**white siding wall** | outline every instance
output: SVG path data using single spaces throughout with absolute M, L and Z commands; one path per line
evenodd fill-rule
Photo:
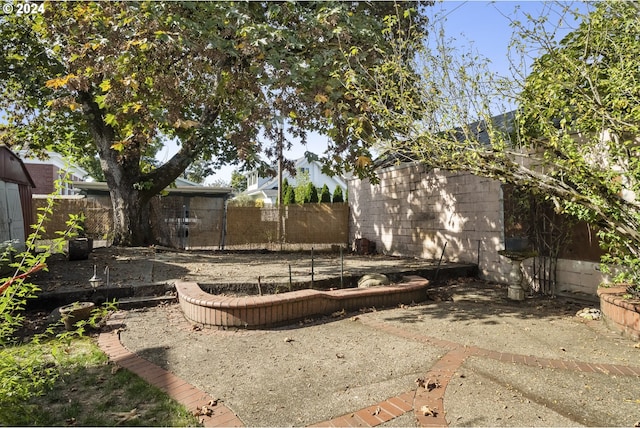
M 331 194 L 332 194 L 337 186 L 343 187 L 343 192 L 346 191 L 346 187 L 337 179 L 324 174 L 321 169 L 321 166 L 316 163 L 309 163 L 305 161 L 299 164 L 299 167 L 309 169 L 309 177 L 311 181 L 317 188 L 321 189 L 326 184 Z M 288 172 L 284 174 L 291 186 L 296 186 L 297 182 L 296 177 L 291 177 Z

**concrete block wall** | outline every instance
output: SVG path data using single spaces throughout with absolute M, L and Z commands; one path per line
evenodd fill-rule
M 381 170 L 379 174 L 380 182 L 374 185 L 367 180 L 353 179 L 349 181 L 350 227 L 350 240 L 365 238 L 376 242 L 376 251 L 390 255 L 434 259 L 438 259 L 446 242 L 445 261 L 478 263 L 480 278 L 508 284 L 515 276 L 513 263 L 505 257 L 499 255 L 498 251 L 504 249 L 504 218 L 502 189 L 500 182 L 466 173 L 452 173 L 415 164 L 403 164 Z M 577 293 L 596 296 L 599 284 L 610 282 L 610 277 L 602 273 L 597 262 L 563 259 L 558 259 L 556 274 L 557 284 L 556 293 Z M 525 281 L 530 281 L 533 271 L 531 258 L 523 263 Z
M 592 296 L 596 296 L 599 285 L 603 284 L 611 283 L 612 275 L 604 274 L 600 268 L 600 263 L 596 262 L 588 261 L 564 259 L 560 258 L 557 262 L 556 273 L 556 283 L 557 281 L 556 293 L 561 294 L 572 294 L 577 293 Z M 530 284 L 533 271 L 533 259 L 529 259 L 523 262 L 523 267 L 525 274 L 525 280 Z
M 501 184 L 497 181 L 479 177 L 466 173 L 452 173 L 415 164 L 403 164 L 379 171 L 380 182 L 374 185 L 367 180 L 349 180 L 350 228 L 350 239 L 365 238 L 376 242 L 377 251 L 389 255 L 438 259 L 446 242 L 445 261 L 478 263 L 481 277 L 493 281 L 506 282 L 511 270 L 511 263 L 497 252 L 504 248 L 504 226 Z

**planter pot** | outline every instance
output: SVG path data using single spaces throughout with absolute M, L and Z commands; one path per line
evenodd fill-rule
M 76 238 L 68 241 L 68 258 L 70 261 L 81 260 L 87 260 L 89 256 L 93 249 L 93 238 Z
M 95 306 L 94 302 L 77 302 L 72 304 L 64 306 L 59 309 L 66 330 L 70 331 L 74 329 L 76 322 L 89 319 L 91 315 L 91 313 Z
M 626 299 L 623 297 L 626 293 L 626 287 L 614 287 L 608 288 L 600 287 L 598 290 L 598 295 L 600 299 L 600 309 L 606 324 L 612 329 L 620 331 L 626 336 L 636 340 L 640 340 L 640 300 L 636 299 Z

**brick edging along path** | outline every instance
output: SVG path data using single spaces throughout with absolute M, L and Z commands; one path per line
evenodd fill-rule
M 108 355 L 109 359 L 118 365 L 136 374 L 149 383 L 161 389 L 174 399 L 184 405 L 191 412 L 197 412 L 205 406 L 209 407 L 213 397 L 172 373 L 131 352 L 121 344 L 117 328 L 122 325 L 123 313 L 115 313 L 107 323 L 108 331 L 100 333 L 98 340 L 98 346 Z M 240 427 L 245 425 L 229 408 L 219 403 L 211 407 L 212 412 L 210 416 L 203 415 L 199 417 L 204 427 Z
M 413 410 L 418 425 L 424 427 L 447 426 L 444 398 L 447 385 L 464 361 L 471 356 L 485 357 L 498 361 L 542 368 L 549 368 L 576 371 L 587 373 L 599 373 L 640 377 L 640 367 L 609 364 L 577 362 L 569 360 L 542 358 L 510 353 L 493 351 L 473 346 L 465 346 L 458 343 L 410 332 L 399 327 L 361 315 L 358 321 L 369 327 L 406 339 L 430 344 L 447 350 L 446 354 L 437 361 L 423 377 L 426 382 L 433 383 L 433 387 L 418 388 L 357 411 L 343 415 L 330 420 L 318 423 L 311 426 L 352 426 L 373 427 L 392 420 Z M 179 377 L 132 353 L 122 345 L 116 329 L 121 325 L 124 313 L 115 313 L 107 323 L 111 330 L 100 334 L 98 344 L 113 362 L 131 371 L 162 390 L 194 412 L 208 404 L 213 399 L 209 394 L 193 386 Z M 241 420 L 227 407 L 217 403 L 211 416 L 201 416 L 201 421 L 206 427 L 227 426 L 244 426 Z M 423 414 L 424 407 L 434 410 L 435 416 Z

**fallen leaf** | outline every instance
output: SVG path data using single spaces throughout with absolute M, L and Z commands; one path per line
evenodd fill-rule
M 138 408 L 135 408 L 128 412 L 112 412 L 111 414 L 117 419 L 118 419 L 117 425 L 120 425 L 128 421 L 135 419 L 139 416 L 137 409 Z
M 420 410 L 424 416 L 430 416 L 435 417 L 437 416 L 437 412 L 435 409 L 431 409 L 431 408 L 425 405 L 423 406 L 422 406 Z
M 340 311 L 337 311 L 331 314 L 331 316 L 335 318 L 337 317 L 341 317 L 345 315 L 346 313 L 345 309 L 344 308 Z
M 437 380 L 435 381 L 428 380 L 426 384 L 426 388 L 429 392 L 437 388 L 440 388 L 441 386 L 439 382 Z

